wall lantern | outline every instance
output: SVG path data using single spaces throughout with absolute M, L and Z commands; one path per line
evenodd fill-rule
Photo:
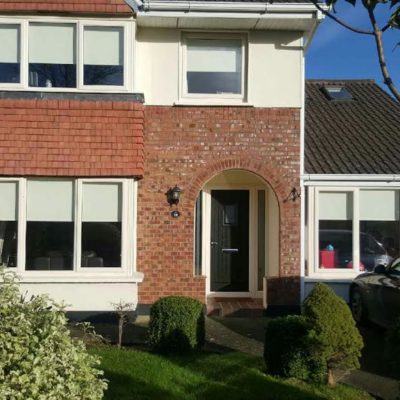
M 301 195 L 297 190 L 296 188 L 292 188 L 292 189 L 288 197 L 288 200 L 292 200 L 290 201 L 295 202 L 296 200 L 297 199 L 301 197 Z
M 178 204 L 180 200 L 180 196 L 182 192 L 182 191 L 176 184 L 173 188 L 169 188 L 169 189 L 166 194 L 168 203 L 170 204 L 170 206 Z

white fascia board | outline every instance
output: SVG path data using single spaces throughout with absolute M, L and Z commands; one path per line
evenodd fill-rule
M 316 12 L 317 8 L 313 4 L 307 3 L 289 3 L 274 4 L 260 3 L 238 2 L 230 2 L 188 1 L 153 1 L 151 0 L 143 2 L 140 13 L 143 14 L 150 11 L 177 12 L 177 11 L 192 12 L 204 12 L 213 13 L 217 12 L 228 13 L 241 13 L 247 15 L 253 13 L 259 14 L 264 13 L 272 13 L 276 12 L 281 13 L 305 13 Z
M 328 181 L 329 182 L 344 182 L 342 181 L 350 182 L 348 181 L 357 182 L 363 182 L 370 181 L 386 183 L 391 182 L 400 182 L 400 175 L 388 174 L 302 174 L 301 179 L 305 184 L 315 182 L 315 183 L 320 182 Z

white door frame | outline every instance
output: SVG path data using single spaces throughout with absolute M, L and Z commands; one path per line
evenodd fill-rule
M 267 216 L 267 197 L 268 190 L 265 186 L 241 185 L 231 185 L 207 185 L 202 192 L 202 224 L 203 228 L 202 237 L 202 269 L 205 273 L 206 279 L 206 296 L 211 297 L 242 297 L 261 298 L 263 291 L 257 291 L 257 256 L 258 242 L 257 223 L 258 219 L 257 194 L 257 190 L 265 190 L 266 194 L 265 199 L 265 207 Z M 211 190 L 245 190 L 249 192 L 249 291 L 243 292 L 213 292 L 210 287 L 211 269 Z M 267 220 L 265 226 L 265 234 L 266 242 L 265 246 L 266 252 L 266 261 L 267 259 Z

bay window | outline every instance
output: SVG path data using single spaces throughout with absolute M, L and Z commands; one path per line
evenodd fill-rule
M 61 23 L 51 18 L 11 20 L 9 24 L 4 17 L 5 24 L 0 19 L 0 85 L 5 88 L 16 89 L 28 89 L 43 88 L 47 91 L 56 90 L 127 90 L 131 85 L 131 80 L 126 73 L 130 68 L 132 56 L 132 50 L 130 44 L 134 41 L 132 23 L 125 21 L 112 21 L 96 22 L 89 20 L 65 20 Z
M 0 31 L 0 83 L 16 84 L 20 82 L 21 67 L 20 64 L 20 26 L 13 24 L 0 24 Z
M 328 187 L 309 187 L 309 242 L 310 250 L 309 254 L 310 268 L 309 273 L 349 273 L 367 271 L 372 271 L 378 264 L 387 265 L 391 259 L 399 254 L 400 242 L 400 221 L 399 217 L 400 205 L 400 189 Z
M 18 207 L 17 203 L 18 195 L 18 182 L 8 181 L 6 182 L 0 182 L 0 260 L 0 266 L 5 267 L 16 267 L 17 263 L 18 224 Z
M 110 85 L 123 86 L 124 71 L 123 67 L 124 61 L 124 45 L 123 28 L 119 27 L 102 27 L 93 26 L 84 28 L 84 85 Z
M 118 183 L 83 183 L 82 218 L 82 268 L 95 267 L 121 267 L 122 208 L 122 185 Z
M 29 85 L 35 87 L 76 87 L 77 83 L 76 54 L 76 26 L 73 24 L 54 24 L 32 23 L 29 26 Z
M 20 272 L 34 276 L 48 274 L 85 274 L 97 272 L 103 273 L 126 274 L 133 269 L 134 226 L 134 203 L 136 183 L 131 179 L 63 179 L 11 178 L 0 180 L 0 266 L 16 268 Z

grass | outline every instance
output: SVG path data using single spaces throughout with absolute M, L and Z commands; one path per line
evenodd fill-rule
M 114 347 L 101 347 L 91 348 L 90 353 L 100 356 L 102 363 L 102 367 L 109 382 L 109 388 L 103 400 L 142 400 L 146 399 L 157 400 L 199 400 L 203 399 L 212 400 L 261 400 L 371 400 L 370 396 L 360 391 L 340 384 L 335 388 L 320 387 L 293 380 L 283 380 L 264 375 L 262 359 L 242 353 L 233 353 L 219 354 L 206 352 L 185 356 L 161 356 L 146 352 L 129 349 L 118 350 Z

